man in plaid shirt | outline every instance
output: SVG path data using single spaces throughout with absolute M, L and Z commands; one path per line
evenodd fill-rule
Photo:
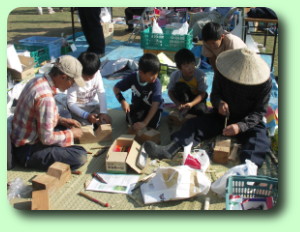
M 59 161 L 70 165 L 71 169 L 76 169 L 83 165 L 86 161 L 86 151 L 83 147 L 74 145 L 74 139 L 78 139 L 82 136 L 82 132 L 80 128 L 80 123 L 76 120 L 64 118 L 59 116 L 58 111 L 54 97 L 58 89 L 64 91 L 69 88 L 75 83 L 81 87 L 85 84 L 82 78 L 82 66 L 76 58 L 66 55 L 59 58 L 50 72 L 42 77 L 35 78 L 29 81 L 24 88 L 19 98 L 14 115 L 12 126 L 11 138 L 12 144 L 12 152 L 15 159 L 18 163 L 25 167 L 34 168 L 45 170 L 54 162 Z

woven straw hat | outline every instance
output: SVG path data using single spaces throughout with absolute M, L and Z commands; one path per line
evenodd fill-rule
M 229 80 L 239 84 L 248 85 L 258 85 L 263 83 L 269 79 L 270 75 L 270 69 L 266 62 L 258 55 L 254 52 L 245 47 L 241 49 L 235 49 L 222 52 L 217 58 L 216 62 L 216 66 L 220 73 Z

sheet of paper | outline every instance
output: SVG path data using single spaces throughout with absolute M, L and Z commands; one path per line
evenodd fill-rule
M 129 194 L 131 193 L 131 189 L 133 189 L 135 185 L 138 181 L 140 176 L 138 175 L 117 174 L 99 173 L 96 174 L 100 175 L 107 183 L 108 184 L 102 183 L 95 178 L 93 178 L 91 182 L 86 189 L 87 190 L 93 191 L 108 192 L 118 193 Z

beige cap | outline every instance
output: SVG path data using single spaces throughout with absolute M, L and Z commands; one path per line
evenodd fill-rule
M 59 57 L 56 62 L 55 65 L 57 68 L 68 76 L 74 79 L 75 83 L 80 87 L 81 87 L 85 86 L 85 82 L 83 78 L 82 77 L 82 66 L 80 62 L 74 57 L 69 55 L 66 55 Z
M 234 82 L 245 85 L 258 85 L 263 83 L 269 79 L 270 75 L 270 69 L 266 62 L 259 55 L 252 51 L 247 48 L 240 49 L 234 49 L 222 52 L 217 58 L 216 62 L 216 66 L 219 72 L 225 77 L 229 80 Z

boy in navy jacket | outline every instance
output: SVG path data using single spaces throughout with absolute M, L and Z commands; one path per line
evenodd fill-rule
M 157 129 L 159 125 L 161 116 L 163 100 L 162 97 L 162 90 L 160 81 L 157 79 L 160 69 L 160 63 L 156 55 L 147 53 L 140 58 L 139 63 L 139 70 L 127 76 L 119 82 L 114 86 L 114 92 L 117 99 L 120 103 L 123 109 L 126 113 L 126 121 L 132 126 L 135 131 L 148 127 L 155 129 Z M 128 90 L 128 89 L 132 89 L 132 101 L 130 106 L 126 101 L 121 92 Z

